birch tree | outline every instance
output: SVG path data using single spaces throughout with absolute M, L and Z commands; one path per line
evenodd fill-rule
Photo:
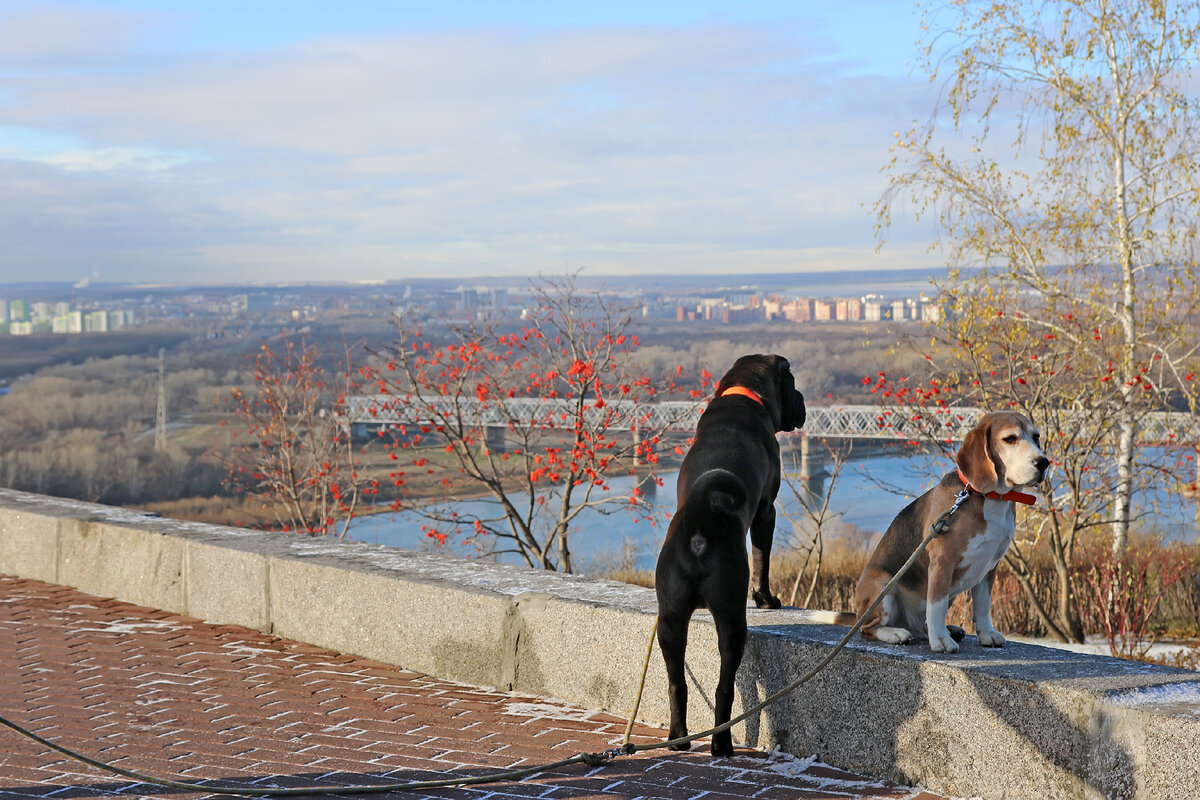
M 1022 335 L 1046 341 L 1079 379 L 1059 382 L 1055 402 L 1086 409 L 1109 429 L 1102 444 L 1112 477 L 1107 520 L 1114 550 L 1124 550 L 1129 536 L 1140 426 L 1147 413 L 1172 406 L 1194 408 L 1192 372 L 1195 357 L 1197 294 L 1195 254 L 1200 193 L 1197 152 L 1200 135 L 1193 71 L 1200 53 L 1200 4 L 1145 0 L 1001 0 L 986 3 L 954 0 L 926 14 L 927 45 L 920 65 L 941 92 L 931 119 L 895 136 L 888 188 L 875 209 L 882 229 L 903 209 L 938 223 L 934 247 L 943 249 L 954 269 L 946 289 L 971 300 L 980 326 L 1005 314 L 1020 313 Z M 953 339 L 963 345 L 981 329 L 957 321 Z

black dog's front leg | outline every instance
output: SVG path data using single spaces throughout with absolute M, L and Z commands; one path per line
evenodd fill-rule
M 668 739 L 687 737 L 686 719 L 687 715 L 688 688 L 686 681 L 684 657 L 687 641 L 689 615 L 676 615 L 666 616 L 660 610 L 657 632 L 658 644 L 663 655 L 668 679 L 668 696 L 670 711 L 670 725 Z M 672 745 L 671 749 L 683 751 L 691 749 L 690 743 Z
M 776 512 L 772 502 L 765 502 L 759 509 L 750 526 L 750 535 L 752 555 L 752 581 L 753 589 L 752 596 L 758 608 L 777 609 L 781 607 L 781 600 L 770 592 L 769 563 L 776 520 Z

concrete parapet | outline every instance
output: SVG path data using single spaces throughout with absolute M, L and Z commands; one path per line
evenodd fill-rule
M 52 582 L 219 622 L 248 626 L 454 680 L 538 694 L 624 714 L 631 706 L 655 611 L 653 592 L 628 585 L 355 543 L 166 520 L 123 509 L 0 490 L 0 572 Z M 969 636 L 959 654 L 934 656 L 922 645 L 900 648 L 856 641 L 813 681 L 735 729 L 735 739 L 804 756 L 816 753 L 827 763 L 952 794 L 996 798 L 1200 798 L 1200 674 L 1013 643 L 1000 650 L 984 650 Z M 784 686 L 827 654 L 844 629 L 813 624 L 806 611 L 750 611 L 750 635 L 738 682 L 737 712 Z M 699 613 L 690 631 L 689 662 L 694 679 L 688 726 L 695 731 L 711 726 L 710 702 L 717 671 L 715 637 L 707 614 Z M 640 719 L 660 726 L 667 721 L 665 677 L 657 651 L 652 659 Z

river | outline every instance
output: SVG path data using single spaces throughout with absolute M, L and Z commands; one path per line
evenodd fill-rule
M 937 480 L 929 476 L 951 469 L 949 460 L 905 453 L 875 455 L 846 463 L 830 501 L 830 511 L 838 514 L 838 531 L 866 548 L 884 530 L 898 511 Z M 579 518 L 571 540 L 574 557 L 582 572 L 602 571 L 631 560 L 638 569 L 652 569 L 666 529 L 666 523 L 675 506 L 676 472 L 663 474 L 664 484 L 650 500 L 653 524 L 620 510 L 610 514 L 586 513 Z M 414 512 L 386 512 L 360 518 L 351 526 L 349 538 L 402 548 L 444 552 L 467 557 L 480 557 L 476 546 L 451 537 L 440 547 L 421 531 L 422 518 Z M 1139 494 L 1134 508 L 1145 515 L 1144 526 L 1153 528 L 1166 540 L 1195 542 L 1200 531 L 1195 500 L 1181 500 L 1165 490 Z M 495 506 L 483 501 L 464 501 L 456 506 L 462 514 L 495 515 Z M 801 517 L 801 506 L 784 487 L 778 500 L 783 512 Z M 790 525 L 781 512 L 775 539 L 785 547 Z M 633 478 L 614 479 L 612 492 L 622 494 L 630 489 Z M 523 563 L 519 556 L 504 553 L 497 558 L 504 563 Z M 908 496 L 884 487 L 917 487 Z M 812 488 L 823 493 L 826 481 L 818 480 Z

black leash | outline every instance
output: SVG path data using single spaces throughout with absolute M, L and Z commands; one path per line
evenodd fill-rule
M 594 767 L 601 765 L 617 755 L 619 751 L 611 750 L 600 753 L 580 753 L 566 759 L 539 765 L 480 776 L 451 778 L 416 782 L 336 787 L 298 787 L 294 788 L 260 787 L 240 787 L 215 784 L 204 784 L 158 777 L 97 760 L 48 740 L 1 716 L 0 724 L 9 729 L 60 754 L 93 767 L 143 783 L 168 788 L 219 795 L 284 797 L 288 796 L 369 794 L 467 786 L 516 780 L 539 773 L 579 763 Z

